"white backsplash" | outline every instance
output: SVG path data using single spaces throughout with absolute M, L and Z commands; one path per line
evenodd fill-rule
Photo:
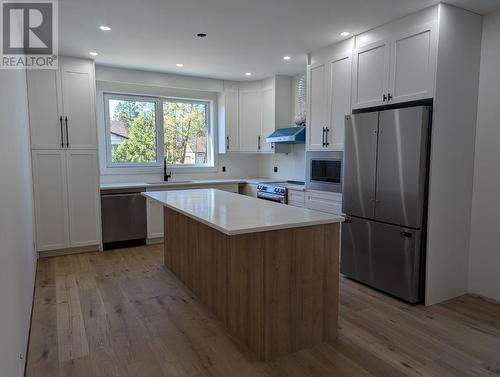
M 200 179 L 231 178 L 252 178 L 259 177 L 259 161 L 257 155 L 245 154 L 228 154 L 224 155 L 219 155 L 218 168 L 218 172 L 196 173 L 173 172 L 172 176 L 172 180 Z M 156 174 L 137 174 L 115 175 L 101 175 L 101 183 L 139 182 L 161 181 L 164 178 L 162 174 L 154 173 Z M 226 166 L 226 172 L 222 172 L 222 166 Z
M 292 145 L 292 151 L 288 154 L 262 155 L 259 156 L 259 176 L 277 179 L 301 181 L 305 181 L 305 145 L 303 144 Z M 274 167 L 278 167 L 278 172 L 274 173 Z

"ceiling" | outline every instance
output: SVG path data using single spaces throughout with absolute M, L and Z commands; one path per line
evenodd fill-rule
M 356 34 L 437 3 L 436 0 L 194 0 L 60 0 L 59 4 L 59 48 L 61 54 L 87 58 L 90 51 L 97 51 L 96 64 L 197 76 L 235 80 L 258 79 L 277 74 L 296 74 L 305 70 L 306 53 L 341 40 L 339 32 L 346 31 Z M 449 3 L 483 14 L 500 8 L 500 0 L 450 0 Z M 108 25 L 113 29 L 108 32 L 99 31 L 99 25 Z M 194 35 L 202 32 L 207 34 L 207 38 L 199 38 Z M 252 72 L 252 77 L 245 77 L 244 72 Z M 282 58 L 289 55 L 292 59 L 285 62 Z M 176 67 L 176 63 L 185 64 L 182 68 Z

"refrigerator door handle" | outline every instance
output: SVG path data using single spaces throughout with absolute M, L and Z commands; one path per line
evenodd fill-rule
M 400 232 L 400 235 L 407 238 L 411 238 L 412 237 L 412 233 L 408 232 Z

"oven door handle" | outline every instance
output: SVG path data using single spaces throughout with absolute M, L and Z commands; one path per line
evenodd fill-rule
M 258 192 L 257 194 L 257 198 L 280 203 L 285 204 L 286 204 L 286 197 L 284 196 L 270 193 L 262 192 Z

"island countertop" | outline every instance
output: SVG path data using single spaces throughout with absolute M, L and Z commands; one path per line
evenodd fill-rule
M 159 203 L 166 207 L 181 213 L 191 218 L 229 235 L 234 235 L 293 228 L 327 224 L 338 223 L 345 221 L 343 217 L 302 208 L 295 207 L 237 194 L 215 189 L 193 189 L 185 190 L 146 192 L 141 194 Z

